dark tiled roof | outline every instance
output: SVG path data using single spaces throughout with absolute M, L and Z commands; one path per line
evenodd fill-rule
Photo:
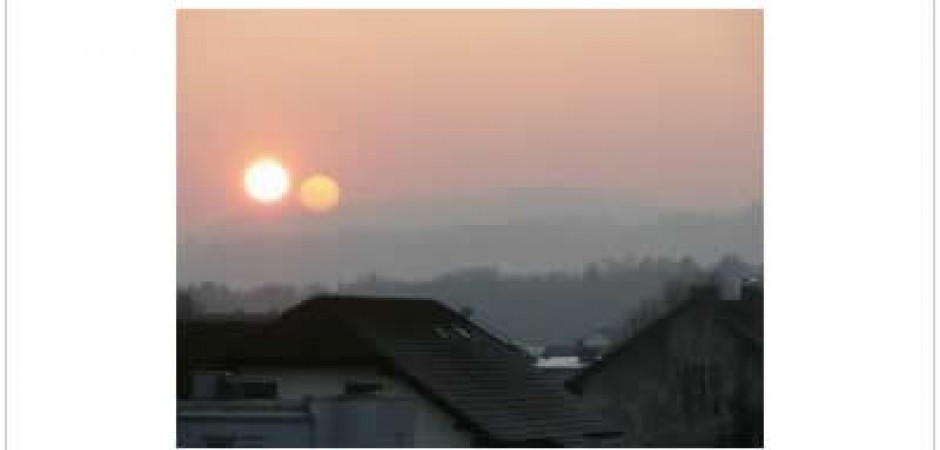
M 577 392 L 584 381 L 624 354 L 628 348 L 645 339 L 663 339 L 667 330 L 666 324 L 680 315 L 689 314 L 696 314 L 730 330 L 737 336 L 759 349 L 763 347 L 763 302 L 762 295 L 753 295 L 740 300 L 719 300 L 715 298 L 698 298 L 694 297 L 686 301 L 659 319 L 653 322 L 625 341 L 615 347 L 600 360 L 578 372 L 564 384 Z
M 379 357 L 373 346 L 343 322 L 325 315 L 320 315 L 303 322 L 279 320 L 267 323 L 223 322 L 208 321 L 204 322 L 187 322 L 178 324 L 178 353 L 190 364 L 220 367 L 235 367 L 244 363 L 287 366 L 346 363 L 355 364 L 376 362 Z
M 263 329 L 259 324 L 236 321 L 177 321 L 177 359 L 193 364 L 202 364 L 223 365 L 227 361 L 233 358 L 254 337 L 258 336 Z
M 477 433 L 495 445 L 584 445 L 585 436 L 603 436 L 617 433 L 617 428 L 607 425 L 596 415 L 588 410 L 555 379 L 534 367 L 531 359 L 523 350 L 496 338 L 482 328 L 440 303 L 432 300 L 420 299 L 334 296 L 320 296 L 309 300 L 286 312 L 242 348 L 243 354 L 229 359 L 240 362 L 281 360 L 282 364 L 312 364 L 345 361 L 378 363 L 401 375 L 416 389 L 458 418 L 460 425 Z M 269 352 L 274 342 L 279 350 L 272 354 L 263 354 L 262 349 Z
M 559 384 L 533 367 L 533 362 L 523 350 L 497 339 L 456 312 L 433 300 L 379 298 L 329 297 L 311 301 L 309 307 L 316 308 L 316 302 L 352 323 L 365 335 L 371 335 L 377 346 L 418 389 L 433 397 L 445 408 L 496 442 L 511 443 L 536 442 L 548 439 L 557 444 L 571 444 L 583 439 L 585 434 L 604 434 L 615 429 L 604 425 L 597 416 L 587 410 Z
M 718 318 L 727 326 L 742 337 L 750 340 L 758 346 L 762 346 L 763 342 L 763 301 L 759 299 L 748 299 L 737 301 L 723 301 L 716 304 Z

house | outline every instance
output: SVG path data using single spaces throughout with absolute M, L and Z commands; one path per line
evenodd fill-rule
M 622 426 L 624 446 L 647 447 L 713 447 L 717 446 L 762 447 L 763 373 L 763 309 L 762 292 L 759 286 L 744 286 L 739 300 L 724 300 L 719 285 L 694 286 L 689 298 L 663 317 L 647 326 L 606 354 L 603 359 L 584 369 L 566 382 L 566 386 L 603 411 L 604 415 Z
M 400 396 L 373 396 L 350 393 L 342 396 L 320 397 L 306 396 L 300 399 L 280 399 L 251 397 L 243 398 L 228 394 L 221 398 L 190 399 L 178 401 L 177 414 L 177 447 L 267 447 L 290 448 L 329 447 L 414 447 L 414 430 L 418 409 L 413 399 Z M 225 379 L 224 386 L 238 386 L 244 382 Z M 260 386 L 268 383 L 259 379 L 252 383 Z
M 614 330 L 609 327 L 602 327 L 593 330 L 589 333 L 569 344 L 555 344 L 542 347 L 531 347 L 526 350 L 538 358 L 536 365 L 543 367 L 572 369 L 586 366 L 600 359 L 603 354 L 609 349 L 613 342 Z
M 193 447 L 212 439 L 225 445 L 367 447 L 420 447 L 603 446 L 621 434 L 556 381 L 535 368 L 531 357 L 522 349 L 489 333 L 469 318 L 434 300 L 329 295 L 313 297 L 266 323 L 202 322 L 180 322 L 178 335 L 178 440 Z

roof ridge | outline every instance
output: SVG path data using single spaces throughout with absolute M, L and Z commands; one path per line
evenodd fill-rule
M 312 296 L 307 299 L 303 303 L 315 300 L 322 301 L 393 301 L 416 302 L 441 303 L 435 299 L 430 297 L 413 296 L 409 295 L 389 295 L 385 294 L 379 295 L 364 294 L 344 293 L 319 293 Z
M 564 383 L 567 388 L 577 392 L 581 383 L 586 378 L 593 375 L 596 371 L 610 363 L 613 357 L 623 352 L 635 342 L 639 338 L 647 334 L 659 325 L 668 321 L 676 317 L 683 311 L 690 308 L 707 303 L 714 303 L 710 300 L 706 299 L 689 298 L 674 306 L 659 317 L 651 321 L 628 337 L 616 345 L 599 360 L 581 369 Z

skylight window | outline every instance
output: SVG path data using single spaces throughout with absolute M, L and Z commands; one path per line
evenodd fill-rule
M 454 331 L 461 336 L 467 339 L 470 339 L 472 335 L 471 335 L 470 331 L 465 328 L 461 326 L 456 326 L 456 325 L 452 327 Z

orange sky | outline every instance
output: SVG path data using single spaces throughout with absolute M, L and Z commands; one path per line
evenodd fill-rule
M 670 206 L 732 207 L 760 198 L 762 143 L 762 19 L 760 11 L 404 11 L 188 11 L 178 12 L 178 201 L 181 226 L 215 220 L 250 208 L 240 184 L 244 165 L 256 155 L 282 157 L 295 179 L 314 170 L 332 175 L 343 187 L 344 202 L 474 194 L 512 187 L 566 186 L 622 190 L 631 197 Z

